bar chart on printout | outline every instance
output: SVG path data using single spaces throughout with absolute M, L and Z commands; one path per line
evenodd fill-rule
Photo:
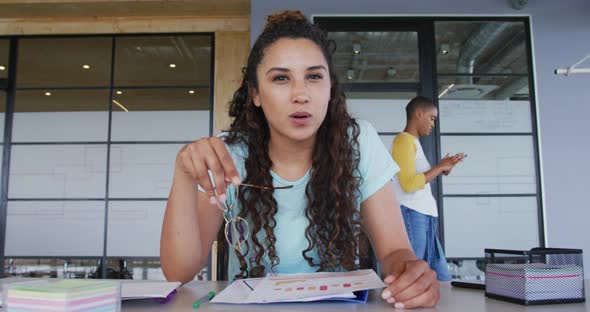
M 357 287 L 360 287 L 367 284 L 364 282 L 352 282 L 336 284 L 325 285 L 321 284 L 318 285 L 314 284 L 309 284 L 309 281 L 305 280 L 299 280 L 295 282 L 298 285 L 293 285 L 292 281 L 286 282 L 277 282 L 275 285 L 276 287 L 272 289 L 279 292 L 284 291 L 284 292 L 299 291 L 323 291 L 334 290 L 338 289 L 344 291 L 350 290 Z M 278 287 L 282 285 L 284 287 Z
M 339 272 L 331 272 L 300 274 L 284 274 L 270 275 L 260 281 L 260 283 L 253 288 L 251 293 L 248 298 L 248 302 L 274 302 L 288 300 L 294 300 L 314 297 L 337 296 L 348 298 L 354 298 L 354 292 L 383 287 L 385 285 L 373 270 L 357 270 L 359 271 Z

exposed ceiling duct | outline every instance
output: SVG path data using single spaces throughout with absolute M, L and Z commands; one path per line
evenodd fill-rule
M 507 72 L 503 69 L 494 71 L 494 67 L 498 65 L 512 53 L 517 50 L 522 49 L 526 42 L 526 35 L 524 31 L 520 31 L 508 41 L 506 45 L 490 58 L 490 62 L 483 65 L 481 67 L 478 71 L 483 73 L 496 72 Z M 528 77 L 520 77 L 511 80 L 509 83 L 503 86 L 495 92 L 495 99 L 500 100 L 504 100 L 511 97 L 516 92 L 528 85 Z
M 445 95 L 445 99 L 479 99 L 483 98 L 498 87 L 490 84 L 475 85 L 473 75 L 476 62 L 490 47 L 497 44 L 497 40 L 512 26 L 508 23 L 497 23 L 491 22 L 483 24 L 466 39 L 462 46 L 457 60 L 456 69 L 457 75 L 465 74 L 465 76 L 459 76 L 455 79 L 455 83 L 442 87 L 446 90 L 440 94 L 439 98 Z M 478 72 L 486 72 L 491 70 L 498 65 L 515 49 L 519 47 L 519 39 L 516 35 L 501 49 L 491 57 L 489 62 L 483 65 L 479 65 Z M 523 41 L 521 36 L 520 41 Z
M 509 98 L 515 94 L 515 93 L 523 88 L 528 85 L 528 77 L 519 77 L 514 79 L 508 84 L 507 84 L 496 92 L 495 97 L 495 99 L 500 100 L 504 100 Z
M 477 57 L 481 55 L 500 35 L 510 27 L 510 23 L 486 23 L 481 26 L 480 29 L 470 36 L 463 45 L 457 62 L 457 74 L 468 74 L 472 75 L 474 71 L 474 67 Z M 458 76 L 455 84 L 473 84 L 473 76 Z
M 510 39 L 506 45 L 500 49 L 491 57 L 489 62 L 482 65 L 477 71 L 481 73 L 498 72 L 500 71 L 493 71 L 493 69 L 509 56 L 513 52 L 522 48 L 525 44 L 526 40 L 525 31 L 520 31 Z M 505 72 L 503 68 L 501 72 Z

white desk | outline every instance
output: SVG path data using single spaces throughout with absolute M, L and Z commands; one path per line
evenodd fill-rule
M 180 288 L 174 298 L 166 304 L 160 304 L 150 300 L 123 301 L 122 312 L 157 311 L 245 311 L 317 311 L 324 312 L 335 311 L 339 312 L 352 311 L 396 311 L 379 297 L 381 291 L 371 291 L 367 304 L 348 303 L 299 303 L 259 305 L 234 305 L 205 303 L 198 309 L 192 309 L 193 302 L 212 290 L 218 293 L 226 286 L 227 282 L 192 282 Z M 587 302 L 583 303 L 533 306 L 524 306 L 488 298 L 485 297 L 483 290 L 475 290 L 453 287 L 448 283 L 444 283 L 441 287 L 441 299 L 436 308 L 419 310 L 417 311 L 459 312 L 463 311 L 472 312 L 487 311 L 491 312 L 518 311 L 528 311 L 543 312 L 547 311 L 558 312 L 590 312 L 589 279 L 585 284 Z

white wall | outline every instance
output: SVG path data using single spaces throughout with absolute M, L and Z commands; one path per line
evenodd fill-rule
M 419 1 L 385 0 L 346 1 L 338 0 L 305 0 L 255 1 L 251 3 L 252 44 L 263 27 L 266 15 L 281 9 L 298 9 L 309 15 L 365 15 L 369 14 L 416 15 L 530 15 L 532 19 L 533 47 L 538 110 L 540 127 L 542 167 L 544 185 L 546 220 L 548 246 L 559 247 L 582 248 L 585 252 L 585 267 L 590 268 L 590 243 L 587 239 L 590 209 L 585 193 L 588 193 L 586 179 L 590 174 L 590 141 L 587 137 L 587 120 L 590 115 L 590 75 L 556 76 L 552 73 L 555 68 L 569 66 L 590 52 L 590 0 L 540 0 L 530 1 L 524 10 L 513 10 L 507 0 L 423 0 Z

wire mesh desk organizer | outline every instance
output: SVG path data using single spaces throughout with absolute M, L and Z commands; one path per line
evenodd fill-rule
M 486 285 L 486 297 L 527 305 L 567 303 L 585 302 L 583 263 L 583 257 L 582 250 L 578 249 L 544 248 L 534 248 L 528 251 L 492 249 L 485 249 L 486 267 L 485 275 Z

